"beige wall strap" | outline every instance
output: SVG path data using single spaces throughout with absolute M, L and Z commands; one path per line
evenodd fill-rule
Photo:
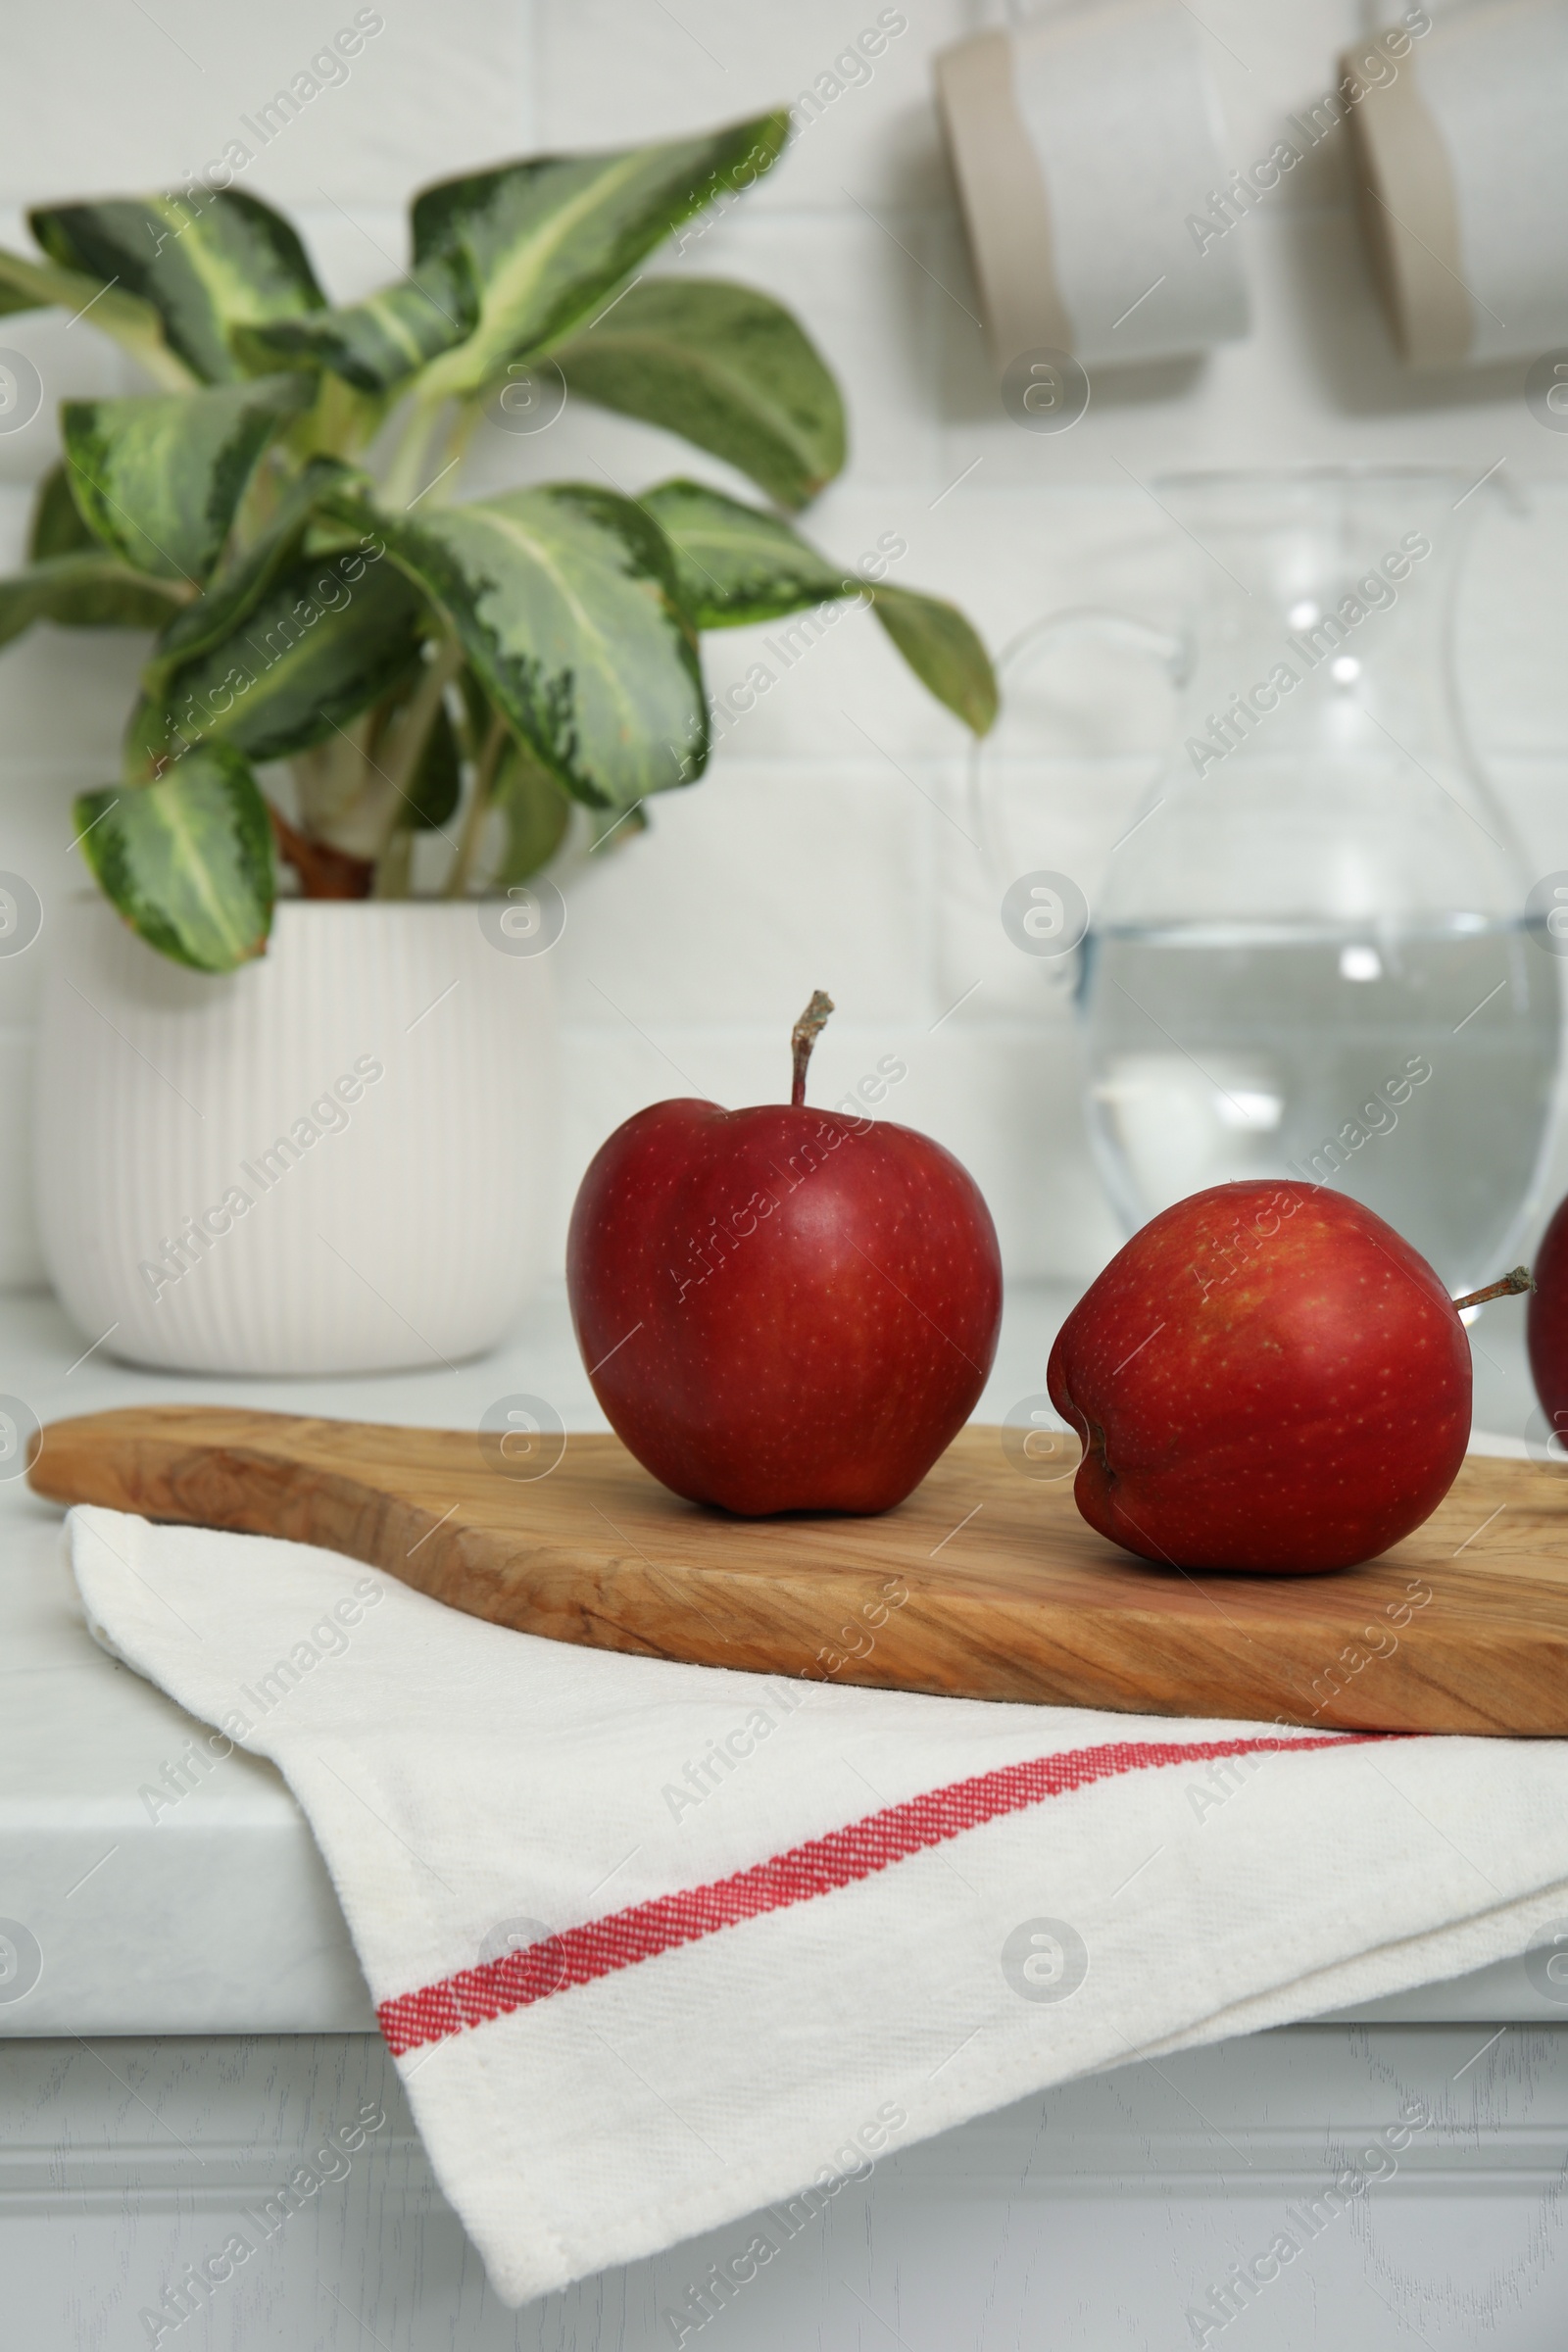
M 994 359 L 999 372 L 1023 351 L 1045 348 L 1070 351 L 1072 330 L 1056 285 L 1049 205 L 1044 177 L 1015 99 L 1009 35 L 994 30 L 944 51 L 933 61 L 940 106 L 966 224 Z
M 1440 130 L 1420 91 L 1413 59 L 1390 82 L 1362 85 L 1364 92 L 1348 113 L 1358 206 L 1374 277 L 1404 359 L 1417 368 L 1450 368 L 1467 360 L 1474 336 L 1474 315 L 1462 278 L 1458 214 L 1450 161 Z M 1359 81 L 1356 51 L 1347 51 L 1340 60 L 1342 73 Z

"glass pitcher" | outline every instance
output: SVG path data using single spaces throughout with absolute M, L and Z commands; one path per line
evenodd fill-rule
M 1028 630 L 1004 662 L 1004 725 L 979 768 L 982 814 L 1009 883 L 1019 870 L 998 840 L 994 764 L 1016 761 L 1041 665 L 1071 631 L 1110 631 L 1163 660 L 1181 699 L 1176 737 L 1131 829 L 1113 853 L 1077 956 L 1076 990 L 1086 1053 L 1088 1124 L 1102 1179 L 1129 1231 L 1185 1194 L 1237 1178 L 1292 1176 L 1349 1192 L 1401 1231 L 1456 1294 L 1494 1277 L 1508 1263 L 1543 1160 L 1559 1050 L 1557 960 L 1526 927 L 1530 873 L 1471 752 L 1453 685 L 1452 613 L 1461 555 L 1480 502 L 1463 472 L 1321 468 L 1284 474 L 1202 473 L 1155 483 L 1155 497 L 1190 539 L 1190 604 L 1178 636 L 1097 612 L 1057 614 Z

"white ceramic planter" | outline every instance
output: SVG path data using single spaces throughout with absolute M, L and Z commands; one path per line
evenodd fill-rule
M 280 902 L 267 956 L 222 978 L 193 973 L 149 951 L 101 899 L 84 897 L 67 905 L 54 928 L 44 985 L 37 1103 L 37 1193 L 46 1263 L 63 1302 L 87 1339 L 140 1364 L 234 1374 L 335 1374 L 429 1365 L 485 1350 L 513 1326 L 538 1278 L 553 1191 L 559 1121 L 551 957 L 495 947 L 473 905 Z

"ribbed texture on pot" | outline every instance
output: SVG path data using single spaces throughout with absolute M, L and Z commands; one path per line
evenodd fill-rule
M 501 954 L 484 937 L 473 905 L 280 903 L 266 958 L 220 978 L 187 971 L 147 949 L 101 899 L 81 898 L 63 907 L 49 944 L 39 1052 L 36 1187 L 45 1256 L 60 1298 L 86 1337 L 133 1362 L 235 1374 L 343 1373 L 427 1365 L 488 1348 L 514 1323 L 537 1279 L 556 1170 L 559 1127 L 551 958 Z

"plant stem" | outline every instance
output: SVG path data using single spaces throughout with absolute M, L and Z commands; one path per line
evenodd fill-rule
M 377 896 L 408 896 L 412 839 L 401 852 L 398 843 L 411 832 L 407 817 L 412 811 L 411 787 L 448 687 L 463 664 L 463 649 L 449 638 L 434 654 L 416 692 L 391 733 L 383 763 L 368 748 L 362 754 L 362 793 L 368 799 L 379 799 L 383 809 L 380 845 L 375 854 L 378 870 L 372 893 Z M 390 857 L 394 861 L 384 883 L 378 867 Z
M 296 829 L 270 802 L 267 808 L 280 856 L 296 870 L 304 897 L 311 900 L 361 900 L 370 894 L 375 876 L 371 862 L 342 852 Z
M 1536 1286 L 1529 1270 L 1523 1266 L 1518 1266 L 1494 1283 L 1458 1298 L 1453 1302 L 1457 1311 L 1469 1308 L 1502 1297 L 1534 1292 Z
M 384 499 L 388 507 L 406 510 L 416 496 L 425 462 L 427 445 L 438 412 L 439 404 L 426 405 L 416 400 L 391 464 L 384 487 Z
M 329 844 L 363 859 L 370 854 L 371 844 L 362 840 L 338 841 L 337 836 L 346 819 L 351 821 L 364 790 L 366 767 L 373 756 L 374 712 L 369 712 L 336 730 L 330 739 L 296 756 L 291 763 L 295 784 L 298 828 L 308 840 Z
M 804 1105 L 808 1064 L 816 1039 L 835 1007 L 831 999 L 822 990 L 815 990 L 792 1033 L 793 1074 L 791 1104 L 798 1107 Z
M 402 826 L 394 831 L 375 868 L 372 897 L 381 901 L 405 900 L 412 895 L 412 866 L 413 833 L 411 828 Z
M 498 712 L 492 721 L 476 765 L 473 791 L 464 822 L 457 855 L 443 895 L 451 900 L 465 895 L 477 854 L 495 774 L 509 733 L 504 720 Z
M 348 458 L 367 445 L 383 421 L 388 405 L 384 396 L 362 393 L 338 376 L 326 377 L 315 412 L 304 420 L 312 429 L 300 443 L 302 454 L 307 457 L 319 453 Z
M 481 413 L 480 405 L 475 399 L 459 404 L 442 450 L 443 462 L 448 465 L 466 455 Z M 449 474 L 440 491 L 431 493 L 443 504 L 455 487 Z
M 463 666 L 464 651 L 455 639 L 446 639 L 426 666 L 422 680 L 393 730 L 383 772 L 397 799 L 407 804 L 410 787 L 440 710 L 446 690 Z

